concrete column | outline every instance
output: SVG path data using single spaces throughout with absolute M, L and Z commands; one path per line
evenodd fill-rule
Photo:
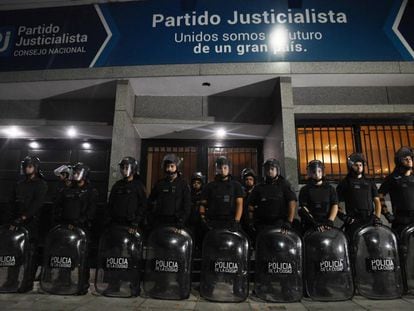
M 285 174 L 286 178 L 290 181 L 295 189 L 298 189 L 298 174 L 297 153 L 296 134 L 294 113 L 293 98 L 291 78 L 289 77 L 280 77 L 280 84 L 281 108 L 283 130 L 283 142 L 284 162 Z
M 298 188 L 298 183 L 296 143 L 296 137 L 293 104 L 293 100 L 291 82 L 291 78 L 287 77 L 281 77 L 272 95 L 276 110 L 274 121 L 270 130 L 264 140 L 264 159 L 271 158 L 275 158 L 280 161 L 282 169 L 282 174 L 291 182 L 293 187 L 296 189 Z
M 126 156 L 131 156 L 139 160 L 140 158 L 141 144 L 141 140 L 133 124 L 133 120 L 135 103 L 135 94 L 128 80 L 121 80 L 117 82 L 114 117 L 113 127 L 112 142 L 110 165 L 109 185 L 108 189 L 110 190 L 112 186 L 120 177 L 118 164 L 121 159 Z

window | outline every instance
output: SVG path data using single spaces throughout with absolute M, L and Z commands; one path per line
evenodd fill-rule
M 297 128 L 297 142 L 299 165 L 300 179 L 303 180 L 306 178 L 306 168 L 309 161 L 316 159 L 323 161 L 325 165 L 325 172 L 328 178 L 333 179 L 338 179 L 347 172 L 347 155 L 355 151 L 355 146 L 353 127 L 313 127 L 301 127 Z
M 383 178 L 391 172 L 394 168 L 394 155 L 396 150 L 403 146 L 414 146 L 414 126 L 404 125 L 368 125 L 360 127 L 361 151 L 366 155 L 368 164 L 368 174 L 376 179 Z
M 256 173 L 263 160 L 263 148 L 262 141 L 256 140 L 225 140 L 220 142 L 207 140 L 143 140 L 141 152 L 141 176 L 146 182 L 148 193 L 158 180 L 164 178 L 164 173 L 161 164 L 164 155 L 168 153 L 175 153 L 182 159 L 181 169 L 183 176 L 187 181 L 191 181 L 191 176 L 195 171 L 200 171 L 207 176 L 207 181 L 213 181 L 215 174 L 215 161 L 218 156 L 223 155 L 228 157 L 232 163 L 232 174 L 236 179 L 240 178 L 241 171 L 246 167 L 254 169 Z
M 380 125 L 315 126 L 314 125 L 297 127 L 297 141 L 299 173 L 300 181 L 303 182 L 306 178 L 306 167 L 308 162 L 314 159 L 318 159 L 324 162 L 325 166 L 325 172 L 328 179 L 333 180 L 338 180 L 344 177 L 347 173 L 347 156 L 354 152 L 362 152 L 366 156 L 368 165 L 367 174 L 376 179 L 382 179 L 394 169 L 394 153 L 402 146 L 413 146 L 414 142 L 414 126 L 410 125 L 385 125 Z

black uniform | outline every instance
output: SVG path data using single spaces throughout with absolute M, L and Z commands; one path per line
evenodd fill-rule
M 242 227 L 244 231 L 248 234 L 251 239 L 253 239 L 254 235 L 250 227 L 249 212 L 248 204 L 249 200 L 250 197 L 256 185 L 254 187 L 248 188 L 244 186 L 242 186 L 243 194 L 244 192 L 243 201 L 243 212 L 241 220 Z
M 255 187 L 248 200 L 248 205 L 255 207 L 254 214 L 255 225 L 259 229 L 269 225 L 280 225 L 287 220 L 288 212 L 288 206 L 289 202 L 298 200 L 297 199 L 296 195 L 292 189 L 290 183 L 281 176 L 274 180 L 263 183 L 261 183 Z
M 207 202 L 206 216 L 213 226 L 228 226 L 235 219 L 236 207 L 236 199 L 244 196 L 241 184 L 239 182 L 232 180 L 230 175 L 226 181 L 219 178 L 207 184 L 202 195 L 202 200 Z
M 38 264 L 37 248 L 39 233 L 39 217 L 41 208 L 44 202 L 48 187 L 45 181 L 40 177 L 35 177 L 31 179 L 25 179 L 18 182 L 12 193 L 10 200 L 10 218 L 10 222 L 14 222 L 24 226 L 28 230 L 30 242 L 29 244 L 30 250 L 30 256 L 32 261 L 31 268 L 27 280 L 23 281 L 22 291 L 26 291 L 32 288 Z M 10 271 L 8 275 L 9 281 L 13 283 L 12 279 L 18 275 L 18 271 Z M 22 216 L 26 217 L 25 221 L 21 221 Z
M 163 224 L 167 224 L 183 226 L 187 223 L 191 210 L 191 192 L 188 184 L 180 175 L 172 181 L 168 178 L 163 179 L 156 183 L 149 197 L 149 201 L 154 207 L 153 213 L 155 225 Z
M 55 222 L 58 224 L 70 224 L 81 228 L 87 231 L 91 230 L 91 224 L 95 217 L 98 192 L 88 183 L 86 183 L 80 188 L 76 182 L 69 187 L 65 187 L 61 189 L 57 196 L 55 210 Z
M 374 198 L 378 196 L 378 191 L 374 182 L 364 176 L 357 178 L 349 174 L 338 184 L 337 189 L 338 198 L 340 202 L 345 201 L 346 215 L 355 220 L 354 223 L 350 225 L 345 223 L 346 229 L 349 233 L 354 232 L 357 228 L 367 224 L 373 223 L 374 213 Z
M 17 219 L 24 215 L 27 219 L 23 224 L 29 232 L 31 240 L 37 240 L 38 236 L 38 219 L 42 205 L 43 205 L 48 188 L 46 182 L 41 178 L 35 177 L 32 179 L 25 179 L 18 182 L 12 194 L 10 201 L 11 220 Z
M 199 209 L 202 196 L 202 188 L 198 191 L 194 191 L 192 188 L 191 193 L 191 213 L 189 219 L 189 223 L 192 233 L 194 236 L 195 247 L 197 250 L 201 249 L 202 240 L 203 236 L 203 233 L 201 229 L 201 223 Z
M 146 206 L 146 191 L 144 185 L 138 178 L 134 178 L 131 182 L 126 179 L 123 179 L 116 182 L 112 187 L 109 198 L 108 207 L 108 211 L 109 223 L 113 223 L 136 228 L 141 227 L 144 219 L 144 214 Z
M 112 186 L 108 202 L 107 217 L 106 223 L 113 226 L 124 226 L 135 229 L 142 228 L 144 218 L 144 214 L 146 206 L 146 191 L 142 182 L 140 181 L 138 176 L 134 176 L 133 180 L 129 181 L 125 178 L 118 181 Z M 119 272 L 115 270 L 105 275 L 104 281 L 108 282 L 110 286 L 105 290 L 108 292 L 118 292 L 120 289 L 121 282 L 125 276 L 124 272 Z M 131 285 L 131 290 L 133 286 L 135 292 L 139 292 L 139 286 L 136 279 Z M 122 253 L 122 249 L 120 247 L 117 252 Z
M 305 186 L 301 188 L 299 195 L 299 205 L 308 209 L 310 213 L 313 217 L 316 223 L 324 224 L 329 218 L 329 216 L 332 205 L 338 204 L 337 194 L 334 187 L 325 181 L 320 185 L 316 185 L 313 181 L 309 181 Z M 302 218 L 302 229 L 305 231 L 315 226 L 310 221 L 305 218 Z
M 399 234 L 405 226 L 409 224 L 414 222 L 414 176 L 413 174 L 406 176 L 396 171 L 386 177 L 379 189 L 379 193 L 383 194 L 384 196 L 389 193 L 391 198 L 392 208 L 395 219 L 392 224 L 392 228 L 396 230 Z

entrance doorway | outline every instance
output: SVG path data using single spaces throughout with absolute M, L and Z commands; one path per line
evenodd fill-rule
M 156 182 L 164 176 L 161 164 L 164 155 L 170 153 L 175 153 L 182 159 L 181 170 L 185 179 L 189 182 L 192 174 L 197 171 L 201 171 L 205 175 L 207 175 L 207 181 L 213 181 L 215 174 L 215 159 L 219 156 L 223 155 L 228 157 L 232 163 L 232 175 L 239 181 L 241 172 L 246 167 L 254 169 L 256 173 L 260 173 L 259 170 L 263 161 L 263 140 L 231 140 L 225 141 L 195 140 L 142 140 L 141 167 L 141 175 L 146 184 L 148 191 L 150 191 Z

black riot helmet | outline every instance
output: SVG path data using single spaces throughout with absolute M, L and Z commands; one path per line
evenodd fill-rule
M 215 166 L 218 168 L 220 168 L 224 165 L 229 165 L 227 166 L 231 167 L 231 162 L 227 157 L 223 156 L 219 156 L 216 160 L 215 162 Z
M 118 165 L 119 165 L 120 171 L 123 177 L 126 178 L 130 177 L 130 176 L 138 174 L 139 163 L 138 162 L 135 158 L 128 156 L 126 157 L 125 157 L 120 161 Z
M 201 184 L 204 184 L 205 182 L 205 176 L 201 173 L 203 172 L 196 172 L 192 174 L 191 181 L 192 182 L 197 180 L 201 182 Z
M 162 168 L 167 175 L 171 177 L 175 174 L 179 174 L 179 167 L 181 163 L 181 159 L 175 154 L 167 154 L 163 157 L 162 164 Z M 175 164 L 176 168 L 176 171 L 173 172 L 167 171 L 166 166 L 169 164 Z
M 86 180 L 84 181 L 88 180 L 90 170 L 89 166 L 79 162 L 73 167 L 73 171 L 72 180 L 77 181 Z
M 222 179 L 226 178 L 229 174 L 227 175 L 223 175 L 220 171 L 223 166 L 227 166 L 229 167 L 229 171 L 230 173 L 231 166 L 231 162 L 227 157 L 223 156 L 220 156 L 216 159 L 215 164 L 216 172 L 216 176 L 221 177 Z
M 244 168 L 241 173 L 241 176 L 244 181 L 248 176 L 249 176 L 253 177 L 256 182 L 257 176 L 254 171 L 253 169 L 249 168 Z
M 324 175 L 324 170 L 325 168 L 323 162 L 319 160 L 313 160 L 309 162 L 307 166 L 307 176 L 314 181 L 318 182 L 323 179 Z
M 276 168 L 277 172 L 275 178 L 277 177 L 281 174 L 281 170 L 280 163 L 277 159 L 273 158 L 269 158 L 264 162 L 262 167 L 263 169 L 263 176 L 267 176 L 266 172 L 268 171 L 270 167 Z
M 20 169 L 21 175 L 26 175 L 26 168 L 31 165 L 34 167 L 34 173 L 39 176 L 42 176 L 40 168 L 40 163 L 41 163 L 39 158 L 35 156 L 26 156 L 21 162 Z
M 363 167 L 363 169 L 362 174 L 363 174 L 367 163 L 365 157 L 362 153 L 353 153 L 347 157 L 347 164 L 349 172 L 354 173 L 355 173 L 352 167 L 354 164 L 359 162 L 362 163 Z
M 410 158 L 414 159 L 414 152 L 412 148 L 411 147 L 403 146 L 395 153 L 394 162 L 396 167 L 400 168 L 404 166 L 402 162 L 404 158 L 408 157 L 412 157 Z

